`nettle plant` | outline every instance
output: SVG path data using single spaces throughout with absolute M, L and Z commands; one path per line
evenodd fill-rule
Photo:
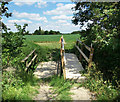
M 9 33 L 7 29 L 3 30 L 6 32 L 2 34 L 2 39 L 3 37 L 2 42 L 2 46 L 3 60 L 3 64 L 8 64 L 10 59 L 13 58 L 17 57 L 17 55 L 21 53 L 21 47 L 23 47 L 24 41 L 25 40 L 24 35 L 28 34 L 29 32 L 28 31 L 26 32 L 25 30 L 28 25 L 29 24 L 24 24 L 24 25 L 22 28 L 21 25 L 17 25 L 15 22 L 15 25 L 18 31 L 14 33 L 15 32 L 10 31 Z

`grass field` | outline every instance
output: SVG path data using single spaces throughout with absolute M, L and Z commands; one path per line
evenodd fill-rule
M 27 42 L 32 42 L 41 46 L 42 47 L 46 47 L 50 49 L 57 49 L 55 48 L 60 49 L 60 43 L 59 42 L 61 35 L 26 35 L 25 37 Z M 66 49 L 72 49 L 75 43 L 76 39 L 80 37 L 80 35 L 79 34 L 76 34 L 72 35 L 63 35 L 64 38 L 66 43 L 65 48 Z

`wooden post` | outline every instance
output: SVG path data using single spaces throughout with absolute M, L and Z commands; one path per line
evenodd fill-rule
M 58 65 L 57 66 L 57 77 L 59 73 L 58 69 L 59 71 L 59 61 L 57 61 Z
M 91 48 L 89 58 L 89 62 L 88 67 L 90 68 L 92 65 L 92 61 L 94 49 L 93 50 L 92 45 L 91 43 Z
M 80 62 L 82 59 L 82 54 L 80 54 Z M 83 45 L 81 45 L 81 51 L 83 51 Z
M 64 50 L 63 49 L 62 61 L 62 66 L 63 70 L 64 80 L 66 80 L 66 76 L 65 69 L 65 65 L 64 56 L 65 58 L 64 54 Z
M 63 35 L 62 35 L 59 42 L 61 43 L 61 49 L 60 53 L 61 55 L 61 66 L 63 71 L 64 81 L 66 78 L 65 67 L 64 56 L 65 58 L 64 53 L 65 53 L 64 50 L 64 46 L 65 42 L 63 38 Z

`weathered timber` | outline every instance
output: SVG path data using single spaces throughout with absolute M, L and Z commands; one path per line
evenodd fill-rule
M 35 48 L 28 56 L 24 58 L 21 62 L 25 62 L 35 51 Z
M 37 54 L 35 54 L 35 55 L 26 67 L 28 68 L 30 66 L 37 56 Z
M 89 58 L 89 62 L 88 67 L 91 67 L 92 65 L 92 61 L 94 49 L 92 47 L 90 53 Z
M 65 71 L 66 75 L 66 79 L 73 79 L 79 81 L 86 79 L 85 78 L 84 76 L 81 76 L 80 71 L 83 71 L 84 70 L 76 55 L 72 53 L 65 53 L 66 57 Z
M 61 42 L 61 48 L 60 52 L 61 56 L 61 66 L 63 71 L 64 81 L 66 79 L 65 66 L 65 52 L 64 47 L 65 41 L 63 37 L 63 35 L 62 35 L 59 42 Z
M 87 57 L 77 45 L 75 45 L 76 47 L 86 60 L 89 64 L 89 59 Z
M 21 62 L 25 64 L 26 68 L 25 69 L 25 71 L 29 72 L 27 71 L 29 70 L 28 67 L 29 69 L 36 58 L 37 56 L 37 54 L 35 54 L 35 48 L 32 52 L 31 50 L 31 53 L 21 61 Z M 31 55 L 32 57 L 32 58 L 30 62 L 28 64 L 28 59 Z
M 91 51 L 91 48 L 89 47 L 81 41 L 77 39 L 77 42 L 82 43 L 80 44 L 84 45 L 87 50 Z
M 86 61 L 88 62 L 88 67 L 91 67 L 92 65 L 93 52 L 94 52 L 94 49 L 92 48 L 92 44 L 91 44 L 91 47 L 88 47 L 86 44 L 83 43 L 83 42 L 77 39 L 75 47 L 77 48 L 81 54 L 80 54 L 80 62 L 82 58 L 82 56 L 85 58 Z M 89 60 L 88 57 L 85 55 L 82 50 L 83 50 L 83 44 L 85 48 L 90 51 Z M 78 45 L 78 43 L 81 44 L 82 46 L 80 50 L 79 46 Z M 81 56 L 81 55 L 83 55 Z

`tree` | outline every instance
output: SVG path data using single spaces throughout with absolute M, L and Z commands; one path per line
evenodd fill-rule
M 10 0 L 4 0 L 7 2 L 2 2 L 4 1 L 0 0 L 0 22 L 2 26 L 3 31 L 5 29 L 7 29 L 7 27 L 2 21 L 1 23 L 2 16 L 6 16 L 7 18 L 12 16 L 12 13 L 8 13 L 8 7 L 4 6 L 9 3 L 6 1 L 12 1 Z
M 56 33 L 52 30 L 50 30 L 49 33 L 50 34 L 52 35 Z
M 24 35 L 26 35 L 26 32 L 28 35 L 28 31 L 27 33 L 25 30 L 28 25 L 26 24 L 24 24 L 23 28 L 19 25 L 15 24 L 16 28 L 17 28 L 18 32 L 13 33 L 12 31 L 8 32 L 9 31 L 5 30 L 5 33 L 2 34 L 3 39 L 2 44 L 2 55 L 6 60 L 7 58 L 7 64 L 8 64 L 10 59 L 13 58 L 17 57 L 17 55 L 21 53 L 21 47 L 23 47 L 24 41 L 25 40 Z M 3 62 L 4 64 L 4 61 Z
M 119 55 L 120 49 L 120 18 L 119 20 L 120 14 L 120 2 L 75 2 L 76 6 L 72 9 L 75 11 L 72 22 L 76 25 L 80 24 L 82 28 L 83 25 L 84 27 L 84 23 L 89 21 L 93 21 L 93 23 L 92 24 L 88 24 L 88 27 L 86 31 L 81 30 L 82 35 L 85 39 L 85 42 L 90 45 L 91 41 L 93 43 L 95 50 L 94 56 L 94 60 L 96 63 L 100 71 L 101 70 L 104 74 L 106 79 L 109 75 L 110 79 L 119 80 L 120 78 L 119 74 L 120 68 L 119 70 L 120 64 L 120 53 Z
M 58 35 L 61 34 L 60 31 L 56 31 L 57 36 Z
M 41 27 L 39 25 L 39 31 L 41 31 Z
M 46 35 L 49 35 L 49 32 L 47 30 L 43 33 Z
M 70 34 L 80 34 L 80 31 L 74 31 Z

